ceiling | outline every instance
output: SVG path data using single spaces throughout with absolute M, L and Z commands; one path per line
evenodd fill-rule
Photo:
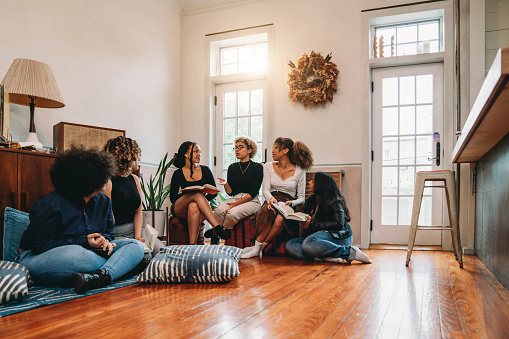
M 173 0 L 178 2 L 181 7 L 181 11 L 183 15 L 188 15 L 201 13 L 224 9 L 229 8 L 236 7 L 248 4 L 268 1 L 270 0 Z

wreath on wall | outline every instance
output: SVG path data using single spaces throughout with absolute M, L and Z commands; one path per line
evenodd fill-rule
M 288 76 L 288 84 L 290 88 L 289 97 L 294 101 L 300 102 L 305 106 L 325 105 L 328 101 L 333 102 L 333 94 L 337 92 L 337 79 L 339 72 L 335 63 L 331 62 L 331 52 L 325 58 L 319 53 L 312 51 L 310 55 L 303 54 L 301 58 L 297 60 L 296 65 L 291 61 L 287 61 L 290 68 Z

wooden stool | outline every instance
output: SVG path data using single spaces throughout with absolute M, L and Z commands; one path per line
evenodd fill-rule
M 242 248 L 248 247 L 253 245 L 256 237 L 256 215 L 252 215 L 240 220 L 240 221 L 233 226 L 231 237 L 225 241 L 225 245 L 227 245 Z
M 187 222 L 187 218 L 182 218 L 171 216 L 167 226 L 167 236 L 168 238 L 167 245 L 178 245 L 189 244 L 189 235 Z M 198 235 L 196 244 L 200 245 L 204 244 L 204 223 L 201 223 Z
M 455 175 L 454 171 L 419 171 L 416 175 L 413 206 L 412 213 L 411 226 L 409 234 L 408 249 L 406 262 L 406 266 L 408 266 L 411 256 L 415 240 L 417 230 L 450 230 L 452 238 L 453 250 L 461 268 L 463 268 L 460 237 L 458 223 Z M 423 192 L 426 187 L 437 188 L 445 188 L 448 211 L 449 219 L 449 226 L 417 226 L 421 205 Z M 425 181 L 441 181 L 445 184 L 441 186 L 426 186 Z

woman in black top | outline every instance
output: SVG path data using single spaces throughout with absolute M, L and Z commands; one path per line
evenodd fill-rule
M 201 186 L 208 184 L 215 186 L 215 181 L 211 170 L 206 166 L 200 165 L 201 153 L 200 147 L 195 142 L 187 141 L 180 146 L 178 151 L 175 155 L 174 165 L 179 168 L 173 174 L 171 181 L 170 191 L 171 209 L 172 215 L 179 217 L 187 218 L 190 245 L 196 243 L 202 216 L 214 227 L 214 233 L 224 239 L 228 239 L 230 235 L 217 221 L 214 216 L 208 201 L 215 198 L 218 194 L 205 194 L 199 191 L 194 191 L 183 193 L 181 189 L 191 186 Z
M 115 238 L 133 238 L 144 242 L 142 235 L 143 223 L 140 180 L 137 175 L 132 174 L 133 169 L 135 171 L 139 169 L 138 162 L 141 156 L 141 150 L 135 140 L 120 136 L 109 140 L 104 147 L 104 151 L 112 155 L 116 161 L 117 171 L 108 183 L 106 187 L 105 193 L 112 201 L 112 208 L 115 221 L 115 225 L 114 234 Z
M 322 172 L 317 172 L 310 184 L 310 188 L 313 192 L 310 198 L 306 200 L 304 211 L 312 217 L 302 224 L 306 237 L 304 238 L 295 238 L 288 241 L 286 245 L 286 249 L 289 255 L 302 259 L 308 260 L 323 261 L 339 263 L 344 263 L 356 260 L 366 263 L 372 263 L 368 256 L 361 251 L 358 247 L 352 245 L 352 231 L 348 222 L 350 218 L 344 199 L 340 192 L 335 180 L 330 174 Z
M 240 161 L 230 165 L 227 174 L 227 181 L 222 178 L 218 178 L 218 184 L 224 185 L 226 193 L 232 197 L 214 208 L 214 214 L 216 219 L 220 221 L 225 229 L 231 230 L 238 221 L 251 215 L 259 212 L 261 206 L 258 195 L 263 179 L 263 166 L 250 160 L 257 154 L 257 146 L 255 141 L 247 137 L 237 137 L 235 140 L 235 152 L 236 156 Z M 212 235 L 212 230 L 208 230 L 204 236 L 211 237 L 211 243 L 218 243 L 219 239 Z

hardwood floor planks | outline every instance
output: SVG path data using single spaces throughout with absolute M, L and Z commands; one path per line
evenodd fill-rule
M 463 332 L 460 321 L 456 304 L 447 270 L 446 269 L 444 259 L 443 252 L 435 252 L 435 259 L 437 275 L 437 291 L 439 306 L 440 318 L 440 322 L 442 337 L 449 338 L 459 338 L 463 336 Z
M 444 256 L 447 264 L 447 268 L 450 272 L 451 279 L 460 280 L 458 284 L 461 289 L 459 295 L 461 296 L 457 300 L 459 315 L 462 322 L 464 331 L 468 337 L 491 338 L 498 338 L 507 337 L 506 331 L 497 319 L 497 315 L 493 311 L 487 304 L 482 296 L 482 293 L 476 284 L 470 271 L 473 268 L 466 266 L 462 269 L 458 268 L 457 262 L 451 253 L 446 253 Z
M 374 261 L 373 265 L 318 263 L 280 257 L 254 258 L 240 261 L 241 276 L 226 284 L 171 284 L 135 285 L 9 316 L 0 319 L 0 337 L 45 338 L 99 338 L 122 337 L 147 338 L 267 338 L 293 337 L 302 338 L 397 338 L 504 338 L 509 337 L 509 292 L 476 257 L 464 256 L 464 269 L 460 269 L 451 252 L 433 251 L 414 251 L 409 267 L 405 266 L 406 250 L 370 250 L 366 252 Z

